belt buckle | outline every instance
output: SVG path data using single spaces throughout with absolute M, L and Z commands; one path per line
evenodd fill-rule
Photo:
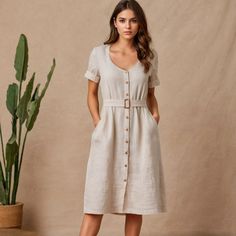
M 124 108 L 130 108 L 130 99 L 124 99 Z M 125 105 L 127 105 L 126 101 L 128 101 L 128 106 Z

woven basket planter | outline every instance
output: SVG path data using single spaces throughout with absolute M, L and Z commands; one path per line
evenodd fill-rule
M 23 203 L 19 202 L 18 202 L 14 205 L 0 205 L 0 229 L 3 228 L 21 228 L 22 224 L 23 210 Z

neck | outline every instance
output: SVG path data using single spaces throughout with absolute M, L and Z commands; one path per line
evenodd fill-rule
M 119 47 L 119 49 L 123 51 L 129 49 L 133 49 L 133 40 L 127 40 L 120 37 L 119 38 L 115 44 Z

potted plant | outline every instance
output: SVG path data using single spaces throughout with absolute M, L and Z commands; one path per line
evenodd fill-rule
M 6 97 L 6 105 L 12 119 L 11 135 L 4 148 L 4 143 L 2 131 L 0 122 L 0 138 L 1 142 L 2 158 L 0 158 L 0 228 L 21 228 L 23 212 L 23 202 L 16 202 L 16 199 L 22 163 L 25 145 L 28 132 L 32 130 L 38 115 L 41 102 L 44 96 L 49 84 L 56 65 L 55 58 L 53 58 L 53 64 L 47 76 L 47 80 L 40 94 L 39 91 L 40 83 L 34 88 L 35 71 L 27 84 L 22 96 L 22 84 L 26 79 L 28 64 L 28 45 L 26 36 L 21 33 L 16 50 L 14 65 L 16 72 L 15 76 L 18 83 L 13 83 L 8 86 Z M 23 125 L 25 125 L 25 133 L 23 134 Z

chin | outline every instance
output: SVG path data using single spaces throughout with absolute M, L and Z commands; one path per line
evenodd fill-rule
M 123 37 L 126 38 L 132 38 L 135 37 L 131 34 L 132 35 L 128 35 L 124 34 Z

